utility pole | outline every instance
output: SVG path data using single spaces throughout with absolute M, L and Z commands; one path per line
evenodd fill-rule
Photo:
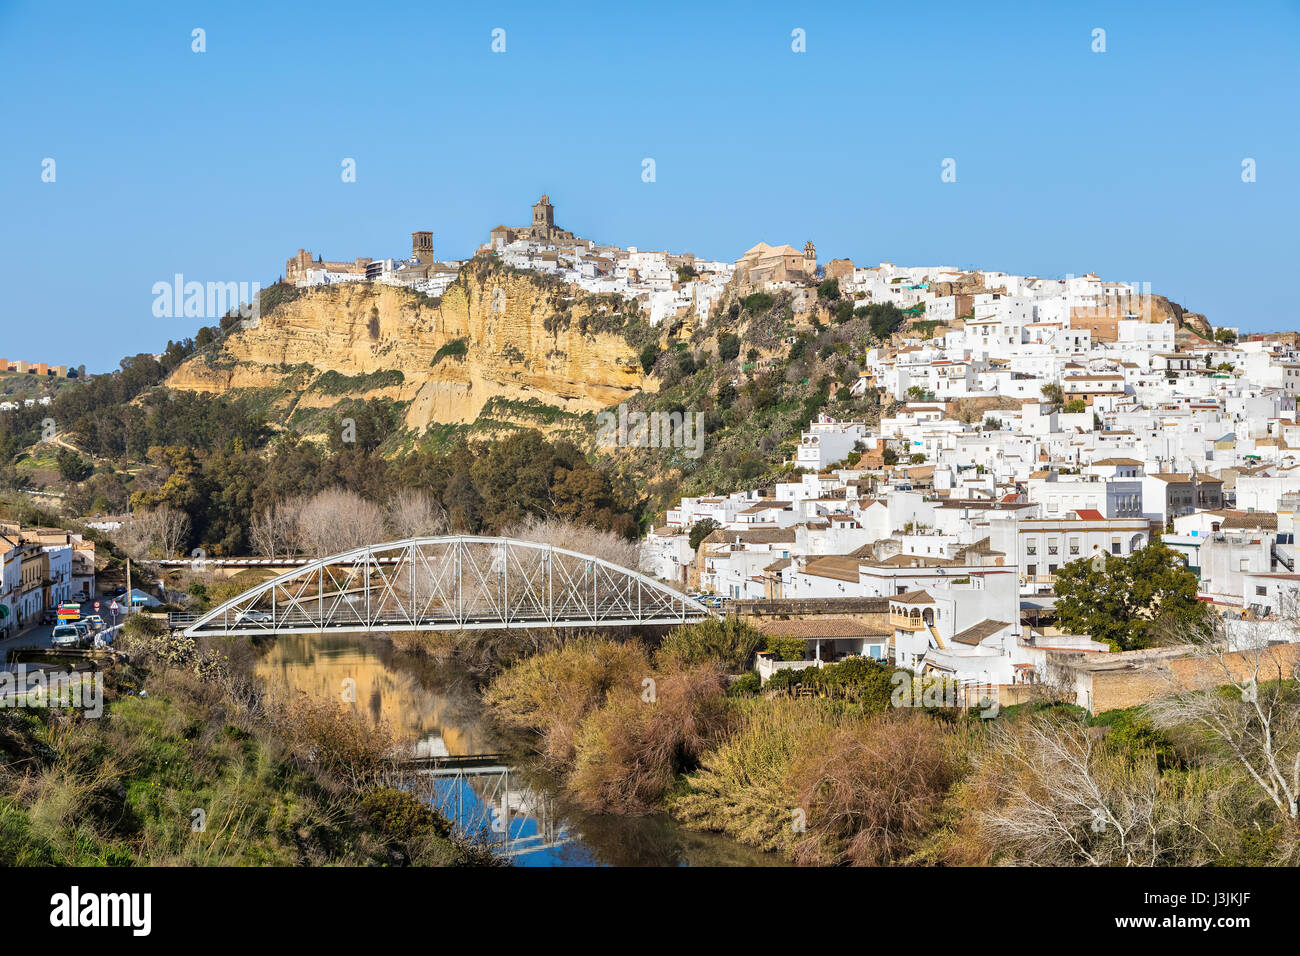
M 131 579 L 131 562 L 128 556 L 126 567 L 126 591 L 125 595 L 126 603 L 125 614 L 129 614 L 132 608 Z

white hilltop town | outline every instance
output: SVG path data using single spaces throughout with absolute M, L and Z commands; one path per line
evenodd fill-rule
M 814 308 L 818 285 L 832 278 L 855 306 L 888 303 L 922 318 L 864 354 L 855 393 L 877 390 L 892 411 L 876 424 L 819 417 L 798 437 L 794 477 L 766 487 L 723 488 L 681 500 L 655 521 L 643 548 L 644 571 L 752 618 L 764 629 L 806 639 L 804 661 L 762 661 L 763 677 L 785 667 L 815 667 L 856 654 L 886 660 L 1015 702 L 1043 681 L 1073 689 L 1079 704 L 1096 712 L 1147 700 L 1153 670 L 1167 668 L 1177 649 L 1117 650 L 1087 634 L 1064 633 L 1052 624 L 1057 573 L 1070 562 L 1129 556 L 1158 540 L 1176 553 L 1199 581 L 1199 598 L 1220 615 L 1237 643 L 1298 639 L 1287 623 L 1300 580 L 1295 568 L 1294 519 L 1300 496 L 1300 425 L 1295 417 L 1300 364 L 1296 333 L 1240 336 L 1234 327 L 1213 327 L 1140 284 L 1105 280 L 1094 274 L 1048 278 L 938 266 L 857 265 L 844 258 L 819 266 L 815 246 L 757 244 L 734 262 L 597 244 L 558 228 L 550 198 L 541 196 L 526 227 L 497 226 L 480 249 L 512 267 L 551 274 L 587 291 L 636 298 L 655 324 L 684 317 L 706 326 L 732 282 L 752 291 L 790 291 L 796 316 Z M 432 232 L 416 232 L 410 258 L 325 262 L 302 250 L 286 264 L 285 280 L 301 286 L 364 280 L 403 284 L 437 297 L 452 283 L 462 262 L 434 260 Z M 691 532 L 702 524 L 710 531 L 691 548 Z

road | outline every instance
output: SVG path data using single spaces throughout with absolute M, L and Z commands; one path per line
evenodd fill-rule
M 3 663 L 4 658 L 10 649 L 24 647 L 50 648 L 54 625 L 39 624 L 0 642 L 0 663 Z M 96 599 L 101 602 L 101 608 L 99 612 L 109 626 L 114 625 L 114 616 L 106 610 L 112 599 L 102 596 Z M 92 600 L 80 603 L 82 617 L 95 613 Z M 121 621 L 120 613 L 116 620 Z

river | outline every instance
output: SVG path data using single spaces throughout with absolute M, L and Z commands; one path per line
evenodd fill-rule
M 547 775 L 539 771 L 526 756 L 512 756 L 457 776 L 427 780 L 427 799 L 471 834 L 478 834 L 518 866 L 773 866 L 781 861 L 721 835 L 684 829 L 665 814 L 638 816 L 590 813 L 574 806 Z M 348 701 L 371 721 L 384 724 L 410 742 L 415 756 L 462 756 L 508 752 L 511 744 L 495 729 L 470 678 L 455 666 L 397 650 L 384 639 L 357 635 L 281 636 L 259 661 L 257 671 L 272 694 L 301 694 Z

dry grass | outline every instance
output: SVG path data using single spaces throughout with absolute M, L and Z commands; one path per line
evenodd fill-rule
M 564 770 L 571 765 L 576 754 L 576 743 L 582 722 L 592 713 L 604 705 L 610 694 L 635 690 L 640 693 L 642 681 L 653 672 L 645 647 L 635 643 L 621 643 L 590 637 L 579 637 L 560 648 L 525 659 L 506 670 L 493 681 L 485 696 L 498 718 L 507 725 L 536 732 L 541 738 L 539 751 L 551 768 Z
M 925 715 L 909 712 L 865 720 L 840 728 L 816 741 L 791 769 L 791 779 L 807 817 L 807 832 L 794 846 L 794 857 L 800 864 L 829 864 L 880 865 L 897 861 L 916 848 L 939 821 L 944 800 L 960 772 L 960 762 L 942 725 Z
M 577 760 L 569 784 L 580 800 L 593 809 L 637 813 L 657 809 L 681 771 L 696 768 L 700 755 L 718 742 L 729 724 L 724 677 L 718 666 L 705 664 L 674 671 L 654 678 L 654 696 L 643 690 L 622 689 L 584 721 L 576 744 Z

